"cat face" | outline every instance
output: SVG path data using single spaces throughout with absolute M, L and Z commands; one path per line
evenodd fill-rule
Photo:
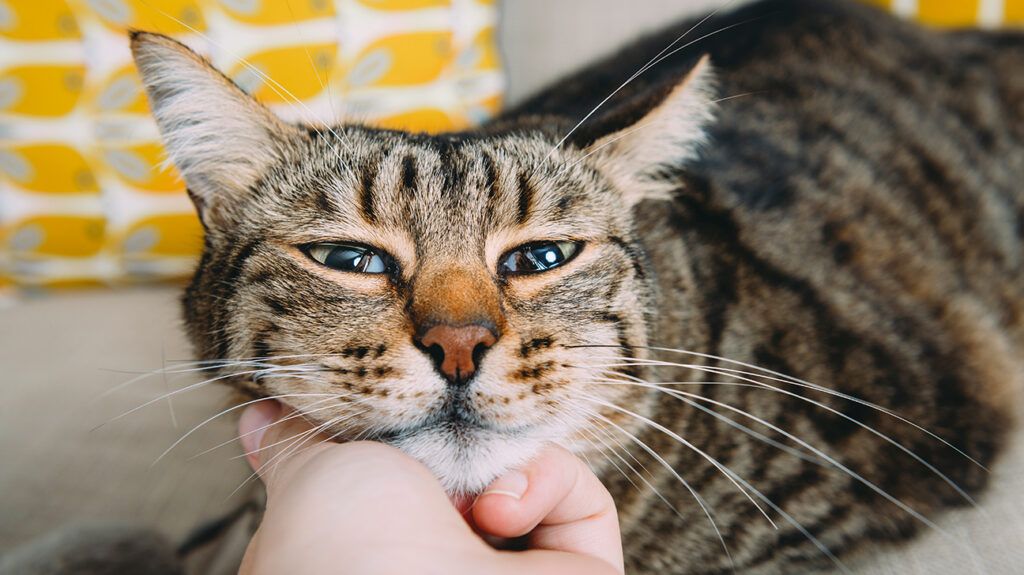
M 235 385 L 256 396 L 278 396 L 336 439 L 371 438 L 390 442 L 427 464 L 450 492 L 477 492 L 498 474 L 530 457 L 547 440 L 571 446 L 594 415 L 592 397 L 641 408 L 642 387 L 605 385 L 618 355 L 640 357 L 648 341 L 646 317 L 654 297 L 650 271 L 632 230 L 631 205 L 665 191 L 656 171 L 691 154 L 708 113 L 705 64 L 642 120 L 657 127 L 640 136 L 636 127 L 603 138 L 585 148 L 562 144 L 548 133 L 528 130 L 430 137 L 361 127 L 306 128 L 284 125 L 183 46 L 158 35 L 136 34 L 132 46 L 169 153 L 186 180 L 207 232 L 203 259 L 185 298 L 187 327 L 203 359 L 227 360 L 223 371 Z
M 311 412 L 315 423 L 339 419 L 326 432 L 388 439 L 426 462 L 448 461 L 434 468 L 452 490 L 480 489 L 497 471 L 532 453 L 543 440 L 567 440 L 585 417 L 578 393 L 605 395 L 622 387 L 582 385 L 603 375 L 592 357 L 645 344 L 644 302 L 649 296 L 645 263 L 631 240 L 627 208 L 599 174 L 581 165 L 566 170 L 563 158 L 544 159 L 552 143 L 527 137 L 492 141 L 425 139 L 354 129 L 339 133 L 358 152 L 349 156 L 331 134 L 299 135 L 291 145 L 296 160 L 274 166 L 242 201 L 235 201 L 209 225 L 209 260 L 190 295 L 189 307 L 211 310 L 229 303 L 226 313 L 193 314 L 199 332 L 223 333 L 201 346 L 213 358 L 290 358 L 267 361 L 304 366 L 302 378 L 268 376 L 241 382 L 256 394 L 340 394 L 332 401 L 318 395 L 287 397 L 282 401 Z M 216 287 L 230 280 L 230 290 Z

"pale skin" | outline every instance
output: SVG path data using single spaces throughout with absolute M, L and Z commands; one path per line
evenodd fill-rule
M 267 512 L 248 548 L 240 572 L 244 575 L 299 573 L 313 575 L 337 573 L 385 574 L 396 573 L 590 575 L 622 575 L 624 571 L 619 528 L 614 502 L 602 484 L 580 460 L 560 447 L 550 446 L 522 468 L 499 477 L 461 514 L 426 467 L 395 448 L 376 442 L 332 443 L 311 437 L 307 448 L 279 457 L 291 445 L 289 438 L 311 429 L 300 416 L 275 424 L 288 415 L 277 403 L 268 401 L 249 406 L 240 420 L 240 435 L 249 461 L 268 489 Z M 526 551 L 499 551 L 484 541 L 481 534 L 494 538 L 526 537 Z

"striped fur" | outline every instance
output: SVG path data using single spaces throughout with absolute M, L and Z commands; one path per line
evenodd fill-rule
M 1024 39 L 1018 33 L 930 32 L 846 2 L 770 0 L 703 22 L 687 38 L 709 37 L 640 75 L 559 145 L 560 141 L 605 95 L 693 24 L 676 25 L 560 83 L 477 131 L 435 137 L 351 126 L 279 130 L 258 111 L 241 127 L 163 106 L 163 77 L 184 78 L 196 103 L 240 96 L 201 62 L 168 41 L 141 34 L 134 44 L 156 115 L 172 145 L 181 125 L 221 140 L 196 159 L 185 142 L 173 149 L 207 225 L 206 250 L 184 301 L 188 330 L 203 359 L 258 357 L 317 366 L 310 378 L 233 378 L 233 384 L 252 396 L 299 392 L 347 394 L 311 419 L 348 418 L 328 429 L 342 438 L 373 437 L 392 442 L 427 463 L 451 491 L 474 492 L 500 472 L 529 458 L 544 441 L 559 441 L 587 455 L 617 497 L 630 573 L 807 573 L 834 566 L 822 547 L 845 561 L 883 541 L 905 540 L 945 509 L 983 490 L 987 473 L 936 437 L 944 438 L 987 467 L 995 462 L 1014 423 L 1024 367 Z M 413 341 L 419 317 L 438 313 L 498 317 L 502 337 L 486 355 L 471 386 L 452 390 Z M 395 258 L 400 270 L 388 276 L 349 275 L 319 267 L 296 247 L 329 239 L 375 245 Z M 583 253 L 563 267 L 537 276 L 500 277 L 496 262 L 509 249 L 541 238 L 584 241 Z M 721 370 L 752 370 L 712 356 L 758 365 L 891 410 L 934 435 L 873 407 L 773 376 L 746 381 Z M 651 449 L 630 448 L 646 471 L 622 474 L 602 460 L 596 440 L 629 444 L 628 431 Z M 695 450 L 706 452 L 764 495 L 774 529 L 729 477 Z M 261 168 L 245 187 L 224 186 L 238 156 Z M 711 524 L 678 477 L 702 495 L 731 555 L 724 553 Z M 275 142 L 257 150 L 231 136 L 238 129 Z M 691 400 L 628 382 L 696 382 L 669 386 Z M 650 367 L 650 358 L 692 365 Z M 721 97 L 752 93 L 713 105 L 714 85 Z M 709 355 L 683 355 L 651 347 L 682 349 Z

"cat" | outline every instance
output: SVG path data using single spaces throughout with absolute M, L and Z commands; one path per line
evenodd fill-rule
M 186 47 L 157 33 L 133 32 L 132 51 L 170 158 L 184 178 L 205 229 L 204 253 L 183 301 L 187 330 L 200 359 L 213 361 L 217 374 L 250 398 L 278 397 L 338 441 L 364 437 L 392 443 L 426 464 L 451 493 L 476 493 L 502 472 L 525 462 L 547 441 L 563 444 L 588 459 L 617 500 L 629 573 L 818 572 L 926 528 L 946 508 L 971 504 L 1010 438 L 1024 371 L 1024 39 L 1018 32 L 930 31 L 847 1 L 767 0 L 701 20 L 671 26 L 556 84 L 475 130 L 430 136 L 363 126 L 286 125 Z

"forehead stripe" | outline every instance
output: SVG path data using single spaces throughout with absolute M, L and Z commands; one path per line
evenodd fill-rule
M 529 218 L 530 213 L 533 201 L 534 191 L 532 184 L 530 182 L 530 174 L 526 172 L 521 172 L 519 176 L 518 203 L 518 224 L 525 224 Z
M 484 183 L 487 195 L 486 213 L 489 220 L 493 226 L 493 219 L 498 208 L 498 203 L 501 193 L 500 179 L 497 166 L 494 159 L 490 153 L 484 152 L 482 155 L 482 160 L 484 171 Z
M 374 185 L 376 181 L 379 164 L 364 167 L 360 175 L 360 189 L 359 194 L 361 215 L 369 222 L 373 224 L 377 222 L 375 207 Z
M 408 154 L 403 158 L 402 169 L 402 180 L 404 189 L 407 193 L 415 190 L 418 177 L 415 159 L 412 154 Z
M 442 140 L 437 143 L 437 148 L 441 163 L 441 168 L 444 179 L 444 188 L 449 191 L 453 190 L 457 190 L 463 187 L 464 174 L 460 168 L 459 161 L 460 156 L 459 147 L 453 142 L 449 140 Z
M 497 176 L 495 164 L 493 159 L 489 153 L 485 152 L 481 156 L 482 166 L 483 164 L 484 179 L 483 186 L 487 193 L 488 197 L 488 202 L 491 203 L 496 196 L 498 191 Z

